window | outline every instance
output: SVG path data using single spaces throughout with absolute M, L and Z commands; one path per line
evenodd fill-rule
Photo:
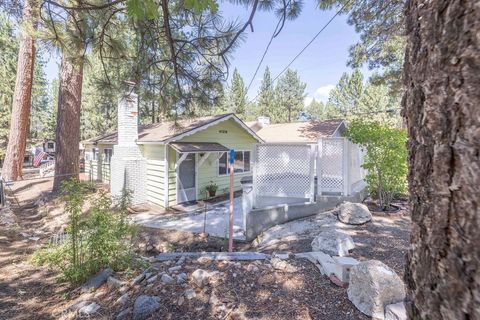
M 112 149 L 108 148 L 109 149 L 104 149 L 103 152 L 104 156 L 103 158 L 105 163 L 110 163 L 111 161 L 112 153 L 113 155 Z
M 250 171 L 250 151 L 235 151 L 234 156 L 234 173 L 244 173 Z M 218 174 L 220 175 L 224 175 L 228 174 L 228 167 L 229 167 L 227 154 L 225 151 L 219 159 Z
M 48 142 L 47 145 L 48 150 L 49 149 L 53 149 L 54 147 L 54 143 L 52 142 Z
M 96 148 L 92 148 L 92 160 L 95 160 L 93 161 L 97 160 L 98 154 L 98 149 Z

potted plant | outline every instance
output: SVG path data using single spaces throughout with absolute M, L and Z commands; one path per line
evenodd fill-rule
M 208 192 L 208 196 L 211 197 L 215 197 L 218 186 L 212 181 L 211 180 L 209 184 L 205 186 L 206 191 Z

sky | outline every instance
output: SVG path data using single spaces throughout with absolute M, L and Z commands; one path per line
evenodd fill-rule
M 359 41 L 359 36 L 355 31 L 353 26 L 348 25 L 346 15 L 339 15 L 331 23 L 290 67 L 297 70 L 302 81 L 307 84 L 306 91 L 307 97 L 305 101 L 307 105 L 314 98 L 325 102 L 328 98 L 329 91 L 333 88 L 340 78 L 343 72 L 351 72 L 351 68 L 347 66 L 349 47 Z M 316 6 L 316 1 L 306 0 L 300 17 L 293 21 L 287 21 L 282 31 L 273 41 L 248 93 L 249 101 L 257 96 L 265 66 L 269 66 L 272 76 L 275 77 L 334 15 L 335 11 L 321 11 Z M 247 27 L 246 38 L 231 56 L 230 79 L 235 67 L 244 79 L 245 85 L 249 84 L 276 25 L 279 18 L 272 12 L 257 12 L 253 20 L 254 33 Z M 229 20 L 246 21 L 250 12 L 241 6 L 223 2 L 220 5 L 220 10 L 224 17 Z M 49 80 L 57 77 L 58 71 L 59 57 L 52 57 L 47 65 L 47 76 Z M 370 74 L 364 67 L 361 71 L 366 75 Z

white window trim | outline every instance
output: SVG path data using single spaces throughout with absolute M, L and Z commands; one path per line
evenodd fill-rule
M 250 150 L 240 149 L 242 150 L 236 150 L 234 149 L 235 152 L 250 152 L 250 169 L 247 171 L 233 173 L 236 174 L 247 174 L 252 172 L 252 151 Z M 230 172 L 229 173 L 229 168 L 228 155 L 227 158 L 227 173 L 225 174 L 219 174 L 219 164 L 220 156 L 216 161 L 216 171 L 217 177 L 224 177 L 229 176 Z M 228 154 L 230 152 L 223 152 Z

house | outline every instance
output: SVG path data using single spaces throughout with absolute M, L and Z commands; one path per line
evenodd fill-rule
M 259 117 L 256 121 L 248 122 L 247 125 L 263 140 L 268 143 L 286 143 L 317 143 L 319 139 L 326 138 L 342 137 L 346 128 L 345 121 L 340 119 L 320 121 L 318 120 L 314 120 L 303 122 L 298 122 L 274 124 L 270 124 L 268 117 Z
M 42 145 L 43 151 L 49 154 L 55 154 L 56 149 L 56 145 L 55 140 L 49 139 L 45 139 L 44 141 L 43 139 Z
M 206 186 L 213 183 L 218 187 L 217 195 L 229 192 L 228 160 L 227 152 L 234 148 L 234 165 L 235 175 L 234 186 L 236 190 L 241 190 L 240 179 L 251 174 L 251 164 L 253 145 L 264 141 L 234 114 L 226 114 L 158 123 L 137 127 L 136 95 L 130 92 L 119 102 L 118 127 L 120 132 L 108 134 L 85 141 L 85 171 L 91 175 L 92 179 L 109 183 L 112 196 L 118 195 L 126 187 L 134 192 L 134 203 L 148 202 L 164 207 L 168 207 L 177 204 L 207 198 Z

